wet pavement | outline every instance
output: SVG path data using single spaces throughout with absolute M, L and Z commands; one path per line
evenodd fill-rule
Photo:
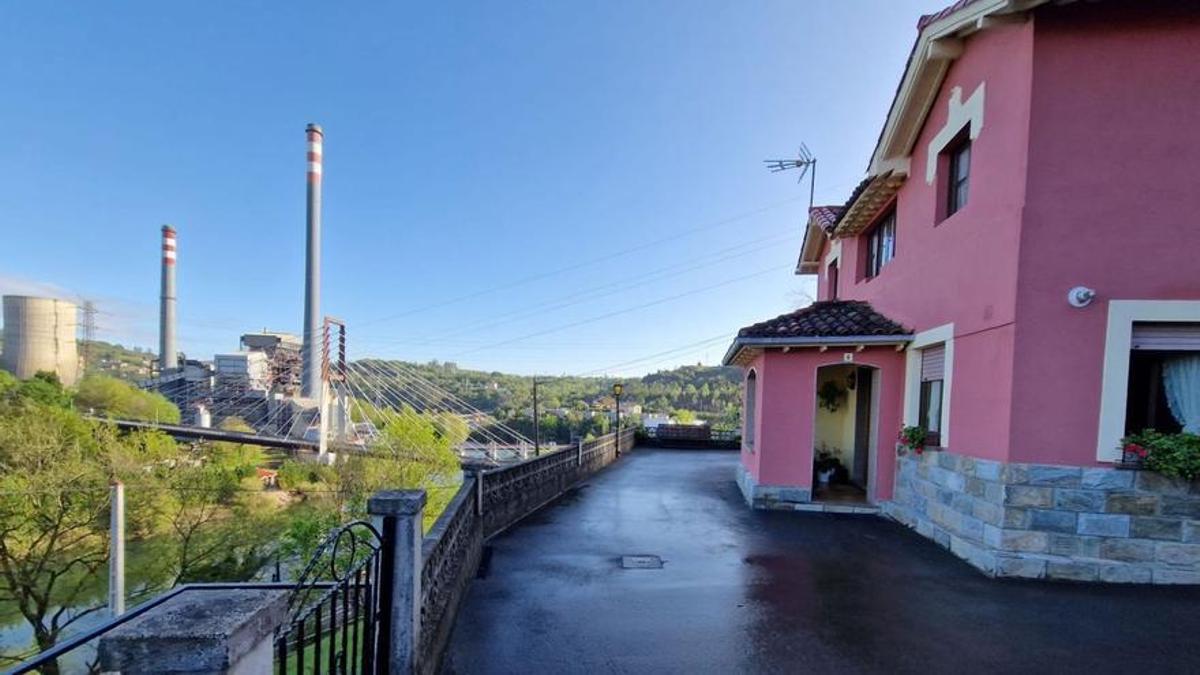
M 446 670 L 456 673 L 795 673 L 810 670 L 836 673 L 957 672 L 1200 672 L 1200 588 L 1085 585 L 988 579 L 941 548 L 898 525 L 874 516 L 749 511 L 734 482 L 735 452 L 638 450 L 491 542 L 492 553 L 461 610 L 446 659 Z M 660 555 L 662 568 L 622 568 L 622 555 Z

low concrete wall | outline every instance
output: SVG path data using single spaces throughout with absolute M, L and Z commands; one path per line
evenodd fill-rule
M 482 505 L 484 537 L 492 537 L 560 496 L 580 480 L 604 468 L 618 458 L 617 438 L 615 434 L 610 434 L 591 441 L 512 466 L 482 473 Z M 620 452 L 631 451 L 635 442 L 633 429 L 624 429 L 620 438 Z
M 1123 583 L 1200 584 L 1200 484 L 1170 479 L 1149 471 L 1129 471 L 1106 468 L 995 462 L 947 452 L 927 452 L 921 455 L 908 454 L 899 459 L 894 500 L 883 503 L 884 513 L 944 547 L 987 574 L 995 576 Z

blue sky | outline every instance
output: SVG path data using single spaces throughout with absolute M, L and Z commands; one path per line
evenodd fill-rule
M 528 373 L 641 373 L 684 363 L 717 363 L 736 328 L 804 305 L 814 286 L 792 273 L 802 233 L 808 186 L 764 170 L 762 159 L 791 155 L 803 140 L 818 157 L 817 202 L 840 204 L 861 177 L 922 15 L 937 9 L 947 0 L 812 2 L 606 2 L 348 3 L 155 3 L 7 2 L 0 9 L 0 129 L 0 292 L 51 293 L 92 298 L 100 309 L 98 338 L 151 347 L 156 343 L 159 226 L 172 222 L 179 230 L 180 348 L 198 358 L 236 348 L 239 332 L 261 328 L 299 331 L 303 289 L 305 123 L 318 121 L 325 129 L 323 312 L 347 320 L 353 355 L 448 360 L 470 367 Z

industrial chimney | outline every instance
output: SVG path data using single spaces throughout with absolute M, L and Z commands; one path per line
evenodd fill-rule
M 178 368 L 176 336 L 176 231 L 170 226 L 165 224 L 162 229 L 161 293 L 160 298 L 160 334 L 159 355 L 160 371 Z
M 320 248 L 322 157 L 323 133 L 319 124 L 309 124 L 306 129 L 308 149 L 307 156 L 307 220 L 305 302 L 303 337 L 303 366 L 301 394 L 305 397 L 319 397 L 321 383 L 321 371 L 319 342 L 321 338 L 320 297 Z

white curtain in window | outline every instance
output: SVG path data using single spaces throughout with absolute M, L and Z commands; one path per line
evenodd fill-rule
M 1168 403 L 1173 415 L 1187 433 L 1200 434 L 1200 353 L 1166 358 L 1163 367 L 1163 381 Z

